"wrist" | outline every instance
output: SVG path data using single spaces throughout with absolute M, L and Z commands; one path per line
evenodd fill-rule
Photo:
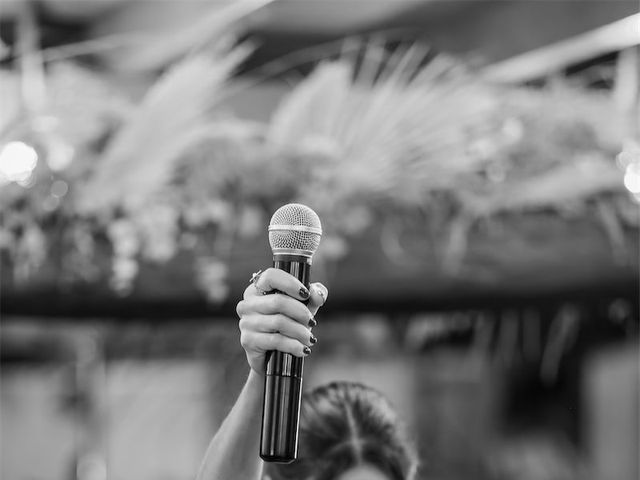
M 264 380 L 265 373 L 256 371 L 254 368 L 250 368 L 249 375 L 248 374 L 247 384 L 254 384 L 259 385 L 262 387 Z
M 261 379 L 264 379 L 266 372 L 266 357 L 264 357 L 260 360 L 262 361 L 258 360 L 248 361 L 250 369 L 249 375 L 257 377 Z

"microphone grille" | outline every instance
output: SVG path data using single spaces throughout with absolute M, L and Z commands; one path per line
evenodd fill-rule
M 269 227 L 269 240 L 273 253 L 286 253 L 311 257 L 317 249 L 319 245 L 322 233 L 321 224 L 319 217 L 312 209 L 304 205 L 295 203 L 291 203 L 280 207 L 272 216 Z

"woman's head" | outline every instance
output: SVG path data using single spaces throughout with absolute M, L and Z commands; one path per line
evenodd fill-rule
M 335 382 L 315 389 L 304 395 L 301 407 L 298 460 L 288 465 L 268 465 L 268 472 L 273 480 L 298 480 L 302 479 L 325 480 L 335 480 L 343 473 L 358 466 L 373 467 L 390 480 L 410 480 L 414 475 L 416 467 L 416 456 L 399 419 L 385 397 L 375 390 L 360 384 L 348 382 Z

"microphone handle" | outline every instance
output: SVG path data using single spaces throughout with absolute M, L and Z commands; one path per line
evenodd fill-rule
M 260 448 L 260 456 L 265 462 L 290 463 L 297 459 L 300 404 L 301 400 L 304 358 L 274 350 L 267 352 L 264 391 Z M 302 256 L 290 255 L 274 255 L 273 262 L 274 268 L 283 270 L 294 276 L 304 284 L 307 289 L 310 285 L 311 258 Z

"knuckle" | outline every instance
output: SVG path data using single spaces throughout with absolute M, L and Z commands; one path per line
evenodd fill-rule
M 246 332 L 241 332 L 240 339 L 241 346 L 246 349 L 250 346 L 250 335 Z
M 268 335 L 267 340 L 267 346 L 269 350 L 277 350 L 280 344 L 280 339 L 279 335 L 275 333 L 272 333 Z
M 278 270 L 273 267 L 270 267 L 263 271 L 263 272 L 261 276 L 264 280 L 265 279 L 270 282 L 274 277 L 276 270 Z
M 250 284 L 244 289 L 243 293 L 242 298 L 245 299 L 248 297 L 250 289 L 254 285 Z
M 244 300 L 240 300 L 236 306 L 236 311 L 237 315 L 241 317 L 245 312 L 246 310 L 246 301 Z
M 280 311 L 282 309 L 283 303 L 282 295 L 275 293 L 277 294 L 270 295 L 269 303 L 272 310 L 276 311 Z
M 282 327 L 282 323 L 280 317 L 276 315 L 269 318 L 269 326 L 270 330 L 274 332 L 278 332 L 280 331 Z
M 243 316 L 241 317 L 240 318 L 238 324 L 240 330 L 243 332 L 246 330 L 247 330 L 247 317 Z

